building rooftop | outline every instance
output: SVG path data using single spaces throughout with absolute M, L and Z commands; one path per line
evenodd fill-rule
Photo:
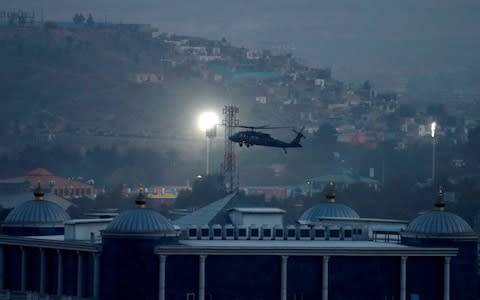
M 10 227 L 14 226 L 16 227 L 33 226 L 37 227 L 50 226 L 63 226 L 64 221 L 70 220 L 70 216 L 65 211 L 62 207 L 50 201 L 44 200 L 44 193 L 39 184 L 34 193 L 35 199 L 23 203 L 12 210 L 5 219 L 2 225 L 4 227 Z
M 435 204 L 435 209 L 418 217 L 411 221 L 402 235 L 405 237 L 430 237 L 434 238 L 439 237 L 455 237 L 477 238 L 475 233 L 467 222 L 459 216 L 445 210 L 446 203 L 444 199 L 444 194 L 441 186 L 440 188 L 438 198 Z
M 431 211 L 414 219 L 407 227 L 404 234 L 432 235 L 441 236 L 464 235 L 475 235 L 475 234 L 470 225 L 460 217 L 450 212 L 442 211 Z
M 343 204 L 337 203 L 320 203 L 306 210 L 300 217 L 298 221 L 300 223 L 311 223 L 318 222 L 320 218 L 324 217 L 335 218 L 355 219 L 359 219 L 360 217 L 353 209 Z
M 404 254 L 411 256 L 454 256 L 457 252 L 457 248 L 425 248 L 409 246 L 395 243 L 376 242 L 370 241 L 326 241 L 310 240 L 306 241 L 294 240 L 265 240 L 261 241 L 257 240 L 181 240 L 178 245 L 172 246 L 157 246 L 155 250 L 157 254 L 164 253 L 168 255 L 196 253 L 200 251 L 206 255 L 246 255 L 254 253 L 256 255 L 314 255 L 312 256 L 325 255 L 347 256 L 351 255 L 358 256 L 368 256 L 372 255 L 385 256 L 396 256 Z
M 242 208 L 247 207 L 251 208 L 260 206 L 259 204 L 250 200 L 238 193 L 232 193 L 214 202 L 174 221 L 175 224 L 183 228 L 192 225 L 200 226 L 218 224 L 223 225 L 231 223 L 228 216 L 228 211 L 233 208 Z
M 146 196 L 142 187 L 136 199 L 137 207 L 121 213 L 110 222 L 102 234 L 113 235 L 159 235 L 163 236 L 172 235 L 177 236 L 177 231 L 171 222 L 160 213 L 152 209 L 145 208 L 146 200 Z
M 175 231 L 175 229 L 169 220 L 159 213 L 151 209 L 143 208 L 136 208 L 124 212 L 117 216 L 112 221 L 107 227 L 104 232 L 109 233 L 141 234 L 144 233 L 170 233 Z
M 229 209 L 229 211 L 237 211 L 242 213 L 259 214 L 284 214 L 285 210 L 279 208 L 269 207 L 254 207 L 236 208 L 237 207 Z

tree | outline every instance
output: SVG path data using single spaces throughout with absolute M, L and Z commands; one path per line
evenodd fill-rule
M 414 117 L 415 115 L 415 110 L 413 106 L 408 104 L 402 104 L 404 105 L 400 105 L 397 111 L 400 117 L 406 117 L 404 118 Z
M 85 19 L 84 15 L 80 13 L 76 13 L 73 18 L 74 23 L 76 24 L 80 24 L 84 23 Z
M 94 25 L 94 23 L 95 23 L 93 18 L 91 14 L 89 14 L 87 19 L 86 21 L 86 25 L 90 27 Z
M 207 205 L 212 202 L 217 200 L 226 195 L 225 194 L 223 183 L 223 176 L 218 174 L 213 174 L 215 175 L 201 176 L 199 177 L 193 182 L 192 191 L 191 193 L 183 193 L 178 196 L 175 202 L 175 208 L 200 208 Z

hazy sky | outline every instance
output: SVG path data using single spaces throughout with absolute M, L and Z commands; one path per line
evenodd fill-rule
M 174 1 L 152 0 L 0 0 L 0 9 L 35 9 L 38 13 L 42 7 L 45 19 L 54 20 L 71 20 L 72 15 L 77 12 L 91 13 L 97 21 L 107 20 L 113 22 L 151 23 L 158 27 L 160 31 L 204 36 L 218 39 L 224 37 L 238 45 L 256 48 L 273 48 L 291 52 L 297 57 L 305 59 L 307 63 L 318 66 L 331 66 L 337 77 L 346 80 L 372 79 L 378 85 L 387 87 L 418 73 L 426 73 L 442 71 L 448 72 L 480 67 L 480 0 L 342 0 L 244 0 L 240 1 L 222 0 L 178 0 Z

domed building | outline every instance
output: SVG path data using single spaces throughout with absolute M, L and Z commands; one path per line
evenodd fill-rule
M 158 256 L 154 254 L 155 247 L 161 245 L 174 245 L 178 243 L 179 233 L 169 221 L 159 213 L 145 207 L 146 199 L 143 189 L 141 189 L 136 201 L 137 207 L 122 213 L 113 220 L 102 233 L 103 255 L 104 284 L 117 287 L 113 289 L 103 290 L 102 298 L 109 299 L 153 299 L 158 298 L 158 265 L 151 263 L 158 260 Z
M 472 262 L 476 261 L 478 237 L 469 224 L 461 217 L 445 210 L 446 206 L 443 196 L 443 192 L 441 188 L 433 210 L 417 217 L 410 222 L 407 227 L 401 234 L 402 244 L 409 246 L 437 248 L 453 247 L 458 249 L 458 254 L 454 257 L 446 257 L 441 261 L 431 258 L 428 260 L 424 258 L 423 267 L 415 266 L 411 273 L 410 281 L 406 284 L 420 291 L 428 286 L 433 279 L 423 277 L 421 268 L 428 268 L 442 272 L 442 267 L 445 274 L 450 280 L 450 284 L 444 287 L 444 294 L 448 294 L 455 295 L 455 299 L 475 299 L 477 287 L 475 284 L 477 273 L 477 264 Z M 450 278 L 450 273 L 463 275 Z M 442 296 L 439 292 L 438 297 Z
M 435 209 L 418 217 L 411 221 L 402 235 L 403 239 L 408 243 L 412 243 L 411 239 L 417 240 L 422 239 L 440 239 L 450 238 L 454 239 L 469 238 L 477 238 L 475 233 L 469 224 L 463 219 L 457 215 L 445 210 L 446 204 L 443 198 L 443 191 L 440 189 L 437 201 L 435 203 Z
M 312 224 L 318 222 L 320 218 L 341 218 L 358 219 L 361 217 L 353 209 L 344 204 L 336 203 L 336 195 L 334 190 L 334 186 L 333 182 L 330 182 L 327 188 L 326 199 L 327 197 L 327 202 L 318 204 L 308 209 L 302 214 L 298 220 L 298 223 L 303 224 Z
M 44 199 L 44 192 L 39 184 L 38 186 L 34 191 L 35 200 L 25 202 L 13 209 L 6 217 L 2 225 L 2 233 L 9 235 L 32 236 L 55 235 L 60 235 L 64 234 L 64 222 L 70 220 L 70 216 L 66 213 L 64 209 L 57 204 Z

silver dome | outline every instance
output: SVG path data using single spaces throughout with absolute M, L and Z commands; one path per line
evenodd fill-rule
M 458 235 L 475 235 L 470 225 L 462 218 L 450 212 L 442 211 L 431 211 L 412 220 L 404 232 L 408 234 L 439 235 L 443 236 Z
M 63 225 L 64 221 L 70 220 L 70 216 L 66 213 L 62 207 L 52 202 L 45 200 L 32 200 L 23 203 L 15 208 L 8 214 L 3 223 L 4 226 L 13 226 L 36 225 Z
M 357 219 L 361 217 L 351 208 L 343 204 L 337 203 L 320 203 L 306 210 L 299 218 L 299 222 L 318 222 L 319 217 L 349 218 L 353 218 Z
M 175 229 L 171 222 L 162 215 L 154 210 L 143 208 L 136 208 L 124 212 L 117 216 L 108 226 L 105 231 L 107 233 L 127 233 L 125 234 L 140 233 L 152 234 L 159 233 L 171 233 L 175 232 Z

